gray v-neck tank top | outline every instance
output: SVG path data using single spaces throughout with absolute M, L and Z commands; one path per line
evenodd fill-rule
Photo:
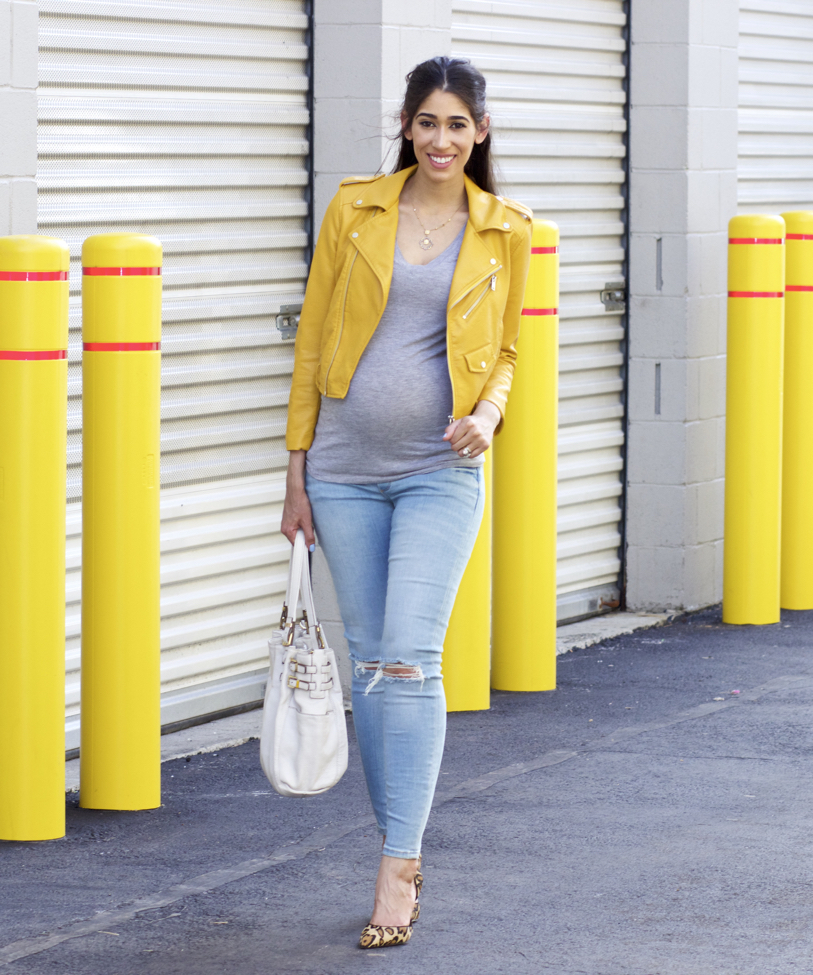
M 464 460 L 442 439 L 453 404 L 446 345 L 447 303 L 465 227 L 452 244 L 428 265 L 409 265 L 395 245 L 392 280 L 387 305 L 376 329 L 359 362 L 344 400 L 323 396 L 314 439 L 306 457 L 308 473 L 315 478 L 333 482 L 366 484 L 384 482 L 450 467 L 478 467 L 484 459 Z

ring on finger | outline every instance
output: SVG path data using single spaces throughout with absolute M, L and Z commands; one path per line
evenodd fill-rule
M 465 458 L 469 458 L 471 454 L 471 449 L 468 445 L 460 451 L 461 456 Z

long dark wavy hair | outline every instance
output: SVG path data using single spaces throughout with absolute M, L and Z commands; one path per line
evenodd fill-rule
M 393 173 L 407 168 L 417 163 L 412 141 L 405 136 L 404 131 L 412 126 L 413 120 L 421 105 L 434 91 L 450 92 L 464 103 L 475 123 L 479 126 L 486 114 L 486 82 L 484 76 L 467 59 L 438 56 L 417 65 L 407 76 L 407 87 L 401 112 L 403 118 L 398 157 Z M 497 190 L 491 154 L 491 135 L 489 131 L 483 142 L 475 145 L 464 171 L 481 189 L 496 195 Z

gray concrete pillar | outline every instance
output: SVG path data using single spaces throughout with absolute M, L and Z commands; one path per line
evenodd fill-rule
M 0 0 L 0 235 L 35 233 L 37 226 L 37 105 L 36 92 L 38 81 L 38 6 L 35 0 Z
M 737 126 L 738 0 L 634 0 L 631 6 L 630 255 L 629 303 L 630 339 L 627 528 L 627 605 L 633 611 L 690 609 L 719 602 L 722 590 L 725 374 L 726 227 L 737 205 Z

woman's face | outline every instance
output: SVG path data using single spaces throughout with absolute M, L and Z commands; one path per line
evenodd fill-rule
M 489 119 L 487 115 L 478 128 L 465 104 L 453 93 L 434 90 L 419 107 L 410 127 L 404 130 L 404 135 L 413 141 L 415 155 L 421 172 L 436 182 L 454 181 L 462 178 L 464 168 L 476 143 L 482 143 L 488 132 Z

